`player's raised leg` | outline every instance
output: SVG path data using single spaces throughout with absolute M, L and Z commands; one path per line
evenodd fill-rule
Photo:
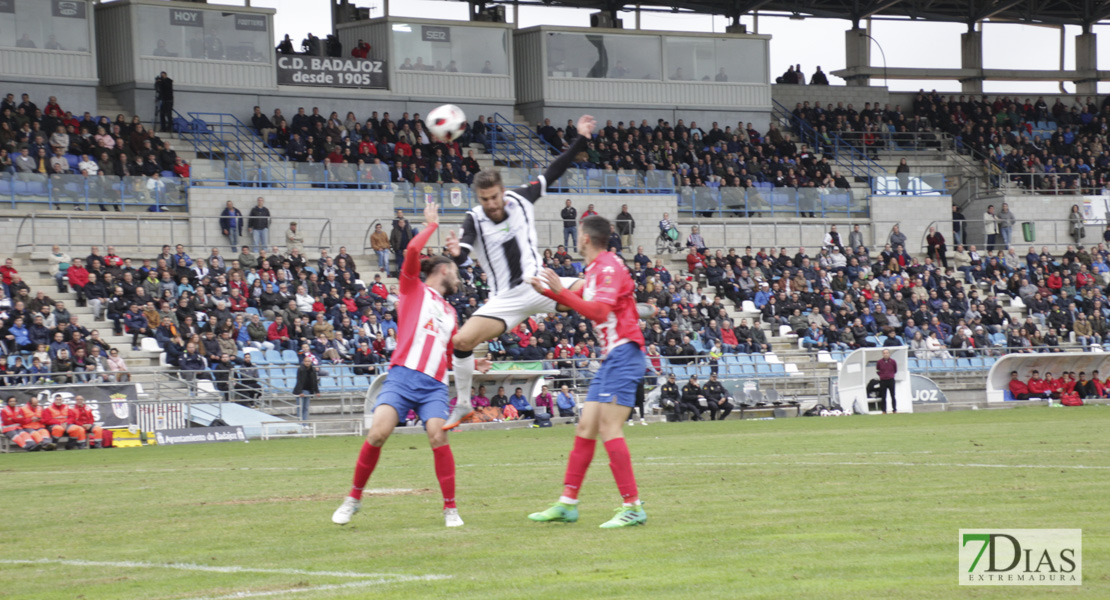
M 453 364 L 454 379 L 457 395 L 456 405 L 443 425 L 443 430 L 450 430 L 458 425 L 473 412 L 470 394 L 475 368 L 475 359 L 472 351 L 481 343 L 499 336 L 505 331 L 505 323 L 497 319 L 476 315 L 471 317 L 453 337 L 452 342 L 454 359 Z
M 464 524 L 458 512 L 455 497 L 455 487 L 456 469 L 452 451 L 448 443 L 447 434 L 443 427 L 445 421 L 441 418 L 431 418 L 426 421 L 426 432 L 433 452 L 436 476 L 440 486 L 444 504 L 444 510 L 445 523 L 447 527 L 458 527 Z
M 351 490 L 341 505 L 333 514 L 332 521 L 337 524 L 343 525 L 349 523 L 354 514 L 360 510 L 363 491 L 378 462 L 382 447 L 392 433 L 399 420 L 398 412 L 393 406 L 386 404 L 378 404 L 374 411 L 374 420 L 361 449 L 356 463 Z

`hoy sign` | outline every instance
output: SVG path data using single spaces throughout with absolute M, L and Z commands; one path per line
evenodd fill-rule
M 169 9 L 170 15 L 171 25 L 178 26 L 182 26 L 203 27 L 203 12 L 195 10 Z

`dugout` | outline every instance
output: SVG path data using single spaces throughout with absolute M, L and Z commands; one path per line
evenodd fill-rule
M 525 396 L 530 402 L 534 401 L 535 396 L 539 394 L 546 377 L 557 376 L 559 371 L 551 370 L 514 371 L 514 370 L 497 371 L 492 370 L 486 374 L 475 372 L 473 378 L 473 385 L 476 389 L 482 385 L 486 386 L 488 398 L 494 395 L 498 387 L 503 386 L 506 391 L 506 395 L 512 395 L 516 387 L 521 387 Z M 386 375 L 382 374 L 374 378 L 368 389 L 365 402 L 364 424 L 368 430 L 373 423 L 373 410 L 378 394 L 386 379 Z M 453 399 L 456 395 L 453 371 L 449 377 L 449 384 L 448 397 Z M 548 390 L 553 394 L 557 390 Z
M 1042 376 L 1045 372 L 1050 372 L 1057 376 L 1064 371 L 1085 372 L 1089 375 L 1097 369 L 1102 377 L 1106 377 L 1110 372 L 1110 353 L 1098 352 L 1071 352 L 1063 353 L 1009 354 L 999 358 L 994 364 L 988 374 L 986 384 L 987 402 L 1002 402 L 1006 400 L 1011 371 L 1017 371 L 1020 379 L 1027 382 L 1033 370 L 1038 370 Z
M 838 381 L 837 388 L 841 406 L 859 413 L 855 408 L 862 405 L 867 406 L 869 411 L 876 410 L 881 412 L 882 408 L 878 400 L 867 398 L 866 388 L 870 381 L 877 378 L 875 364 L 882 356 L 883 350 L 889 350 L 897 365 L 897 372 L 895 378 L 895 394 L 898 413 L 913 413 L 911 378 L 908 366 L 908 346 L 882 348 L 860 348 L 847 355 L 838 367 Z

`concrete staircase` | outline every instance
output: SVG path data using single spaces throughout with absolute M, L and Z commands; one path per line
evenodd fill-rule
M 115 95 L 105 86 L 98 86 L 96 92 L 97 104 L 94 116 L 107 116 L 111 121 L 115 121 L 116 115 L 123 114 L 129 119 L 131 115 L 123 106 Z

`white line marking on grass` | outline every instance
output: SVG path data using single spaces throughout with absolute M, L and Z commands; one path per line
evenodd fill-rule
M 388 580 L 407 581 L 449 579 L 451 575 L 423 575 L 419 576 L 387 573 L 367 573 L 343 571 L 321 571 L 287 568 L 254 568 L 250 567 L 206 565 L 191 563 L 155 563 L 135 561 L 94 561 L 74 559 L 0 559 L 0 564 L 24 565 L 43 564 L 65 565 L 69 566 L 131 568 L 158 568 L 199 572 L 298 575 L 369 579 L 374 578 L 375 582 Z
M 921 463 L 892 461 L 888 462 L 857 462 L 841 461 L 819 462 L 798 461 L 780 462 L 669 462 L 656 462 L 649 463 L 653 466 L 747 466 L 756 467 L 779 466 L 864 466 L 877 467 L 890 466 L 913 467 L 950 467 L 973 468 L 1006 468 L 1025 469 L 1029 468 L 1044 469 L 1079 469 L 1110 470 L 1110 466 L 1063 465 L 1001 464 L 969 463 Z
M 293 588 L 281 590 L 274 590 L 253 592 L 247 591 L 218 596 L 211 596 L 191 598 L 186 600 L 235 600 L 245 598 L 271 597 L 322 591 L 329 591 L 347 589 L 364 588 L 393 583 L 411 581 L 420 581 L 436 579 L 436 576 L 413 576 L 402 579 L 387 580 L 383 579 L 360 581 L 341 584 L 331 584 L 316 586 Z

